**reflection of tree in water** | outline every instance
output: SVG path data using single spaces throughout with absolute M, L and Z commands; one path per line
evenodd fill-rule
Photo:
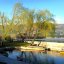
M 48 61 L 49 61 L 49 64 L 55 64 L 54 60 L 55 59 L 50 57 Z
M 28 62 L 29 64 L 33 64 L 35 58 L 32 57 L 34 57 L 31 52 L 26 52 L 22 51 L 21 54 L 21 60 L 25 62 Z
M 31 54 L 29 56 L 32 64 L 38 64 L 37 61 L 37 59 L 35 55 L 34 56 L 34 52 L 28 52 Z
M 26 52 L 22 51 L 21 54 L 20 58 L 22 62 L 23 61 L 26 62 L 30 64 L 54 64 L 54 62 L 52 58 L 50 61 L 48 61 L 48 57 L 45 53 L 44 55 L 42 52 L 35 53 L 37 52 Z
M 54 58 L 46 54 L 43 54 L 43 52 L 39 52 L 42 53 L 40 55 L 43 57 L 42 55 L 44 55 L 45 58 L 45 61 L 44 64 L 56 64 L 54 63 Z M 42 54 L 42 55 L 41 55 Z M 50 59 L 50 60 L 49 60 Z
M 12 50 L 7 51 L 10 53 L 11 53 L 14 51 Z
M 8 57 L 8 53 L 5 51 L 1 51 L 0 54 L 4 55 L 4 56 Z
M 37 56 L 38 62 L 38 64 L 48 64 L 48 58 L 46 57 L 47 56 L 42 53 L 44 52 L 40 52 L 37 54 L 38 58 Z M 43 55 L 44 55 L 44 56 L 43 57 Z
M 54 61 L 54 59 L 52 59 L 50 64 L 55 64 Z
M 18 60 L 23 61 L 29 64 L 56 64 L 54 62 L 54 58 L 51 57 L 46 54 L 43 54 L 43 52 L 30 52 L 22 51 L 19 57 L 17 57 Z M 8 54 L 13 52 L 14 51 L 9 51 L 9 53 L 8 53 L 4 51 L 1 53 L 7 56 L 8 56 Z

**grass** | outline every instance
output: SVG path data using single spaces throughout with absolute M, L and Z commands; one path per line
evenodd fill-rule
M 30 44 L 26 42 L 14 42 L 10 43 L 4 42 L 2 46 L 3 47 L 7 47 L 11 46 L 9 47 L 21 46 L 29 46 Z

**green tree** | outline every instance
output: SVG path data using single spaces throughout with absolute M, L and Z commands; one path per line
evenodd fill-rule
M 55 25 L 55 21 L 52 14 L 51 15 L 50 11 L 46 10 L 42 10 L 40 11 L 39 12 L 37 18 L 37 26 L 38 26 L 40 30 L 39 31 L 41 34 L 42 35 L 45 37 L 46 37 L 52 32 L 56 29 L 54 28 L 53 30 L 53 25 L 55 27 L 54 23 Z
M 25 8 L 22 6 L 22 4 L 18 3 L 16 3 L 13 10 L 13 18 L 12 18 L 12 23 L 11 24 L 12 26 L 14 26 L 13 30 L 15 30 L 17 33 L 21 33 L 21 31 L 23 31 L 23 27 L 24 27 L 23 23 L 24 23 L 24 20 L 25 19 L 24 16 L 25 16 Z M 14 29 L 15 28 L 15 29 Z
M 29 37 L 32 36 L 33 32 L 33 28 L 34 20 L 34 10 L 29 10 L 27 16 L 27 24 L 26 22 L 27 28 L 27 33 Z

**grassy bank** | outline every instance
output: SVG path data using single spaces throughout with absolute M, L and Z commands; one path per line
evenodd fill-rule
M 5 42 L 1 45 L 0 43 L 0 47 L 6 47 L 11 46 L 9 47 L 21 46 L 29 46 L 30 44 L 26 42 L 17 42 L 9 43 Z

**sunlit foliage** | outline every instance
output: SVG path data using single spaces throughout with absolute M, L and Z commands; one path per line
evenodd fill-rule
M 16 3 L 13 8 L 13 16 L 11 20 L 10 20 L 6 17 L 4 13 L 2 14 L 0 14 L 0 21 L 1 25 L 0 26 L 1 26 L 2 34 L 4 37 L 8 35 L 15 34 L 15 35 L 19 34 L 23 34 L 21 35 L 25 34 L 27 36 L 32 37 L 36 37 L 34 36 L 39 37 L 50 37 L 54 36 L 55 32 L 55 21 L 53 17 L 53 14 L 49 12 L 51 11 L 46 10 L 42 10 L 36 11 L 38 10 L 34 11 L 36 10 L 31 10 L 27 8 L 25 8 L 22 4 L 18 3 Z

